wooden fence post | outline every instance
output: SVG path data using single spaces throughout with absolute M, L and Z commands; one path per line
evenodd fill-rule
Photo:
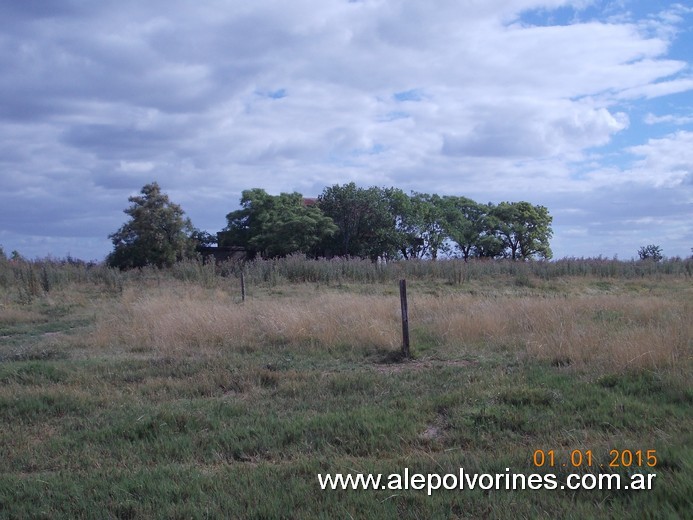
M 399 282 L 402 319 L 402 333 L 403 337 L 402 348 L 402 358 L 408 359 L 411 357 L 409 336 L 408 319 L 408 307 L 406 291 L 406 280 L 402 278 Z
M 246 297 L 245 284 L 244 275 L 243 271 L 241 271 L 240 276 L 241 290 L 241 294 L 242 302 L 244 302 Z

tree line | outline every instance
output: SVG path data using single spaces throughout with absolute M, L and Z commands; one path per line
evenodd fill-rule
M 146 265 L 169 266 L 182 259 L 192 257 L 200 246 L 243 247 L 249 257 L 274 258 L 299 253 L 315 258 L 342 256 L 376 259 L 436 259 L 442 256 L 464 258 L 506 258 L 517 260 L 552 257 L 549 241 L 552 236 L 552 219 L 546 207 L 525 202 L 478 203 L 466 197 L 413 192 L 409 195 L 397 188 L 360 187 L 353 183 L 329 186 L 315 199 L 307 199 L 297 192 L 272 195 L 259 188 L 242 191 L 240 209 L 227 213 L 227 226 L 215 235 L 195 228 L 180 206 L 171 202 L 156 183 L 144 185 L 139 196 L 129 197 L 131 206 L 124 211 L 131 218 L 117 231 L 109 236 L 115 248 L 106 260 L 110 265 L 122 268 L 140 267 Z

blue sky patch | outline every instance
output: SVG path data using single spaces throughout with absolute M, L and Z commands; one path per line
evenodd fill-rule
M 287 90 L 284 88 L 279 89 L 274 91 L 268 92 L 268 97 L 272 98 L 273 99 L 279 99 L 283 98 L 287 96 Z
M 406 91 L 398 92 L 393 95 L 394 100 L 400 102 L 410 101 L 415 102 L 421 101 L 424 99 L 423 92 L 419 89 L 412 89 Z

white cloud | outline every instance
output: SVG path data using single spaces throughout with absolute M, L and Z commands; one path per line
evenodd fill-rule
M 668 114 L 663 116 L 658 116 L 649 112 L 644 118 L 644 122 L 649 125 L 664 123 L 668 123 L 676 125 L 684 125 L 688 124 L 693 123 L 693 116 Z
M 118 170 L 122 172 L 127 172 L 144 173 L 152 171 L 155 167 L 155 163 L 151 161 L 120 161 L 119 165 Z
M 649 99 L 693 90 L 693 79 L 682 78 L 674 80 L 650 83 L 626 89 L 619 93 L 618 97 L 622 99 L 628 99 L 647 98 Z
M 631 147 L 627 150 L 634 155 L 641 158 L 635 164 L 631 172 L 631 178 L 639 182 L 646 183 L 656 186 L 675 186 L 686 184 L 693 187 L 693 132 L 681 131 L 660 139 L 651 139 L 645 144 Z M 693 203 L 693 191 L 689 186 L 688 191 Z
M 506 106 L 477 107 L 472 113 L 471 120 L 480 122 L 471 127 L 465 135 L 445 136 L 443 153 L 464 156 L 486 156 L 545 157 L 578 154 L 586 148 L 607 144 L 612 134 L 628 127 L 628 116 L 622 113 L 612 114 L 604 108 L 596 109 L 581 103 L 571 102 L 566 100 L 558 101 L 515 100 L 509 99 Z
M 0 165 L 5 173 L 0 179 L 0 222 L 13 222 L 13 210 L 34 203 L 22 225 L 23 232 L 43 234 L 44 208 L 55 198 L 55 221 L 74 222 L 66 210 L 78 184 L 83 198 L 79 210 L 92 218 L 109 210 L 118 221 L 127 196 L 155 178 L 194 216 L 206 219 L 199 227 L 223 226 L 223 216 L 235 206 L 241 190 L 258 185 L 274 192 L 298 189 L 314 196 L 326 185 L 351 181 L 446 193 L 462 193 L 488 200 L 526 196 L 547 197 L 572 191 L 581 193 L 634 180 L 643 185 L 664 186 L 684 183 L 691 158 L 682 148 L 691 144 L 687 133 L 628 147 L 636 163 L 614 165 L 590 151 L 628 133 L 633 105 L 674 93 L 685 96 L 693 87 L 689 62 L 667 56 L 690 12 L 680 4 L 640 21 L 631 15 L 562 25 L 530 25 L 521 14 L 530 9 L 540 18 L 558 7 L 594 12 L 602 4 L 585 0 L 512 0 L 411 2 L 406 0 L 320 1 L 189 2 L 180 0 L 140 2 L 121 0 L 59 7 L 33 3 L 33 11 L 16 2 L 0 7 L 0 65 L 7 73 L 0 76 Z M 686 124 L 688 115 L 647 116 L 646 122 Z M 101 229 L 105 249 L 112 229 Z

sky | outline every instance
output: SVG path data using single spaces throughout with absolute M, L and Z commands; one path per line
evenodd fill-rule
M 658 244 L 666 256 L 690 256 L 693 245 L 693 5 L 687 0 L 351 0 L 96 0 L 0 0 L 0 243 L 6 254 L 17 249 L 25 258 L 61 257 L 101 260 L 113 249 L 108 236 L 125 223 L 129 197 L 154 180 L 186 213 L 197 228 L 214 233 L 226 226 L 226 214 L 238 208 L 242 190 L 258 187 L 272 194 L 297 191 L 308 197 L 319 195 L 325 187 L 345 183 L 468 197 L 480 202 L 525 201 L 546 206 L 553 217 L 553 257 L 636 257 L 639 246 Z

